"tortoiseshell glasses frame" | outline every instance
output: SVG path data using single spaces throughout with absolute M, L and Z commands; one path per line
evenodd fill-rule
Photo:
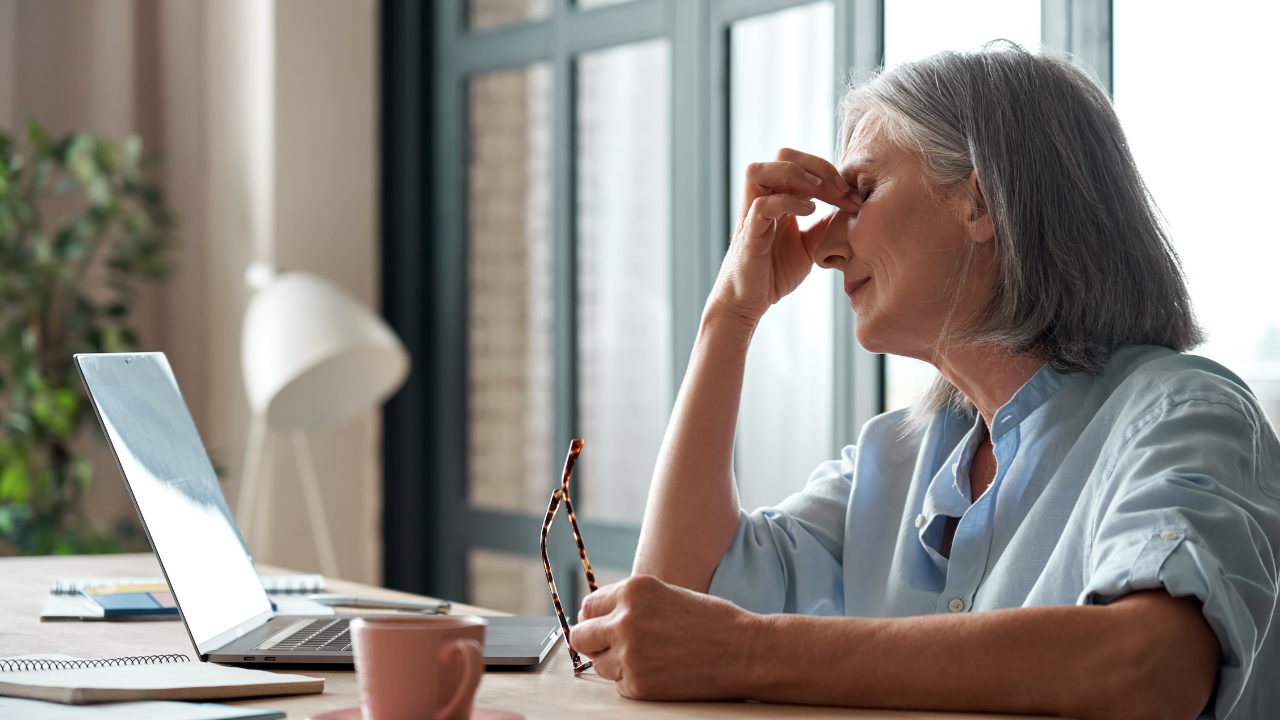
M 568 518 L 586 575 L 589 590 L 593 592 L 598 589 L 596 581 L 582 540 L 569 494 L 570 475 L 584 444 L 582 439 L 575 439 L 571 442 L 562 474 L 561 486 L 555 489 L 552 494 L 546 516 L 541 529 L 540 542 L 543 565 L 556 613 L 562 628 L 568 651 L 572 660 L 575 676 L 592 667 L 593 661 L 582 662 L 570 639 L 570 628 L 566 618 L 549 563 L 546 541 L 552 522 L 562 501 L 565 506 Z

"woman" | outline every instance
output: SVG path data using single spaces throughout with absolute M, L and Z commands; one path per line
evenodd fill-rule
M 655 471 L 633 577 L 586 597 L 572 640 L 626 696 L 645 698 L 739 698 L 820 704 L 1056 714 L 1080 717 L 1280 717 L 1274 682 L 1276 645 L 1267 635 L 1277 596 L 1276 546 L 1280 536 L 1280 443 L 1245 384 L 1220 365 L 1182 353 L 1201 341 L 1175 255 L 1150 203 L 1106 93 L 1064 60 L 1005 46 L 968 54 L 946 53 L 889 70 L 849 94 L 841 108 L 845 143 L 838 165 L 789 149 L 748 169 L 743 214 L 711 297 Z M 815 471 L 804 491 L 769 509 L 740 511 L 732 471 L 734 432 L 747 347 L 759 317 L 800 283 L 814 264 L 841 273 L 864 348 L 930 361 L 941 378 L 911 412 L 886 413 L 865 425 L 858 444 Z M 814 198 L 837 208 L 806 232 L 795 219 L 814 211 Z M 1188 202 L 1205 168 L 1189 165 Z

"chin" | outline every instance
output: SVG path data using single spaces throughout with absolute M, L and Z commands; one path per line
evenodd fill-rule
M 862 348 L 871 353 L 887 353 L 892 352 L 880 334 L 875 332 L 875 323 L 870 320 L 865 320 L 863 316 L 855 315 L 855 327 L 854 332 L 856 340 Z
M 891 323 L 879 322 L 867 312 L 862 315 L 855 315 L 855 337 L 860 346 L 869 352 L 919 358 L 922 347 L 917 335 L 909 332 L 904 333 L 900 327 L 894 327 Z

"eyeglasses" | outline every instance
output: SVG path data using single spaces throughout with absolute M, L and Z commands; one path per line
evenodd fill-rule
M 561 486 L 552 493 L 546 517 L 542 526 L 540 541 L 542 560 L 554 606 L 562 628 L 570 656 L 573 662 L 575 676 L 592 667 L 593 661 L 582 662 L 580 657 L 574 649 L 570 640 L 570 628 L 565 615 L 552 573 L 548 557 L 546 540 L 554 517 L 563 500 L 569 521 L 585 572 L 589 588 L 593 593 L 598 587 L 583 543 L 569 495 L 569 483 L 572 470 L 583 447 L 583 440 L 574 438 L 571 442 L 563 470 Z

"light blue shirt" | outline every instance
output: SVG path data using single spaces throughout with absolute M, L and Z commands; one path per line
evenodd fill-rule
M 886 413 L 865 424 L 859 442 L 813 472 L 804 490 L 773 507 L 740 514 L 736 538 L 716 571 L 709 591 L 754 612 L 890 617 L 1036 606 L 1104 604 L 1138 590 L 1163 587 L 1174 596 L 1195 596 L 1222 647 L 1217 687 L 1204 717 L 1280 718 L 1280 646 L 1267 631 L 1277 613 L 1277 549 L 1280 545 L 1280 441 L 1245 383 L 1207 359 L 1150 346 L 1130 346 L 1114 353 L 1104 376 L 1061 375 L 1046 365 L 996 413 L 990 433 L 999 469 L 989 489 L 975 502 L 970 501 L 968 472 L 981 432 L 980 422 L 944 409 L 919 433 L 903 425 L 905 411 Z M 939 551 L 947 516 L 960 517 L 948 560 Z

